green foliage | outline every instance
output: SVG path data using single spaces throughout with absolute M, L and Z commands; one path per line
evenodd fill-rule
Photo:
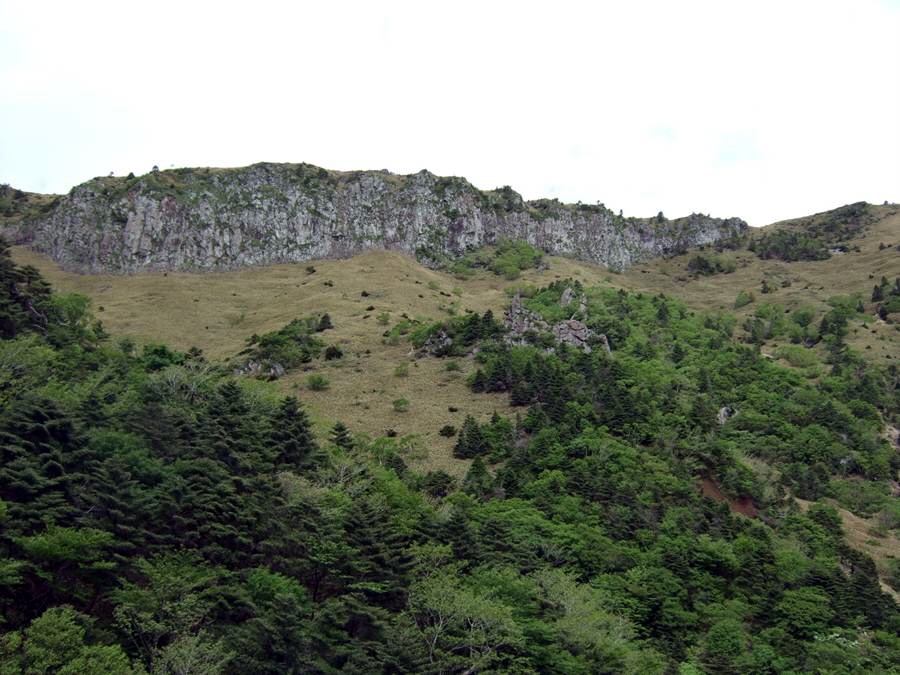
M 802 513 L 791 497 L 834 499 L 859 515 L 872 516 L 883 535 L 900 521 L 888 488 L 900 465 L 895 449 L 883 439 L 883 422 L 899 413 L 897 370 L 868 364 L 842 344 L 855 299 L 834 299 L 824 316 L 763 302 L 748 319 L 759 336 L 812 335 L 826 343 L 831 367 L 813 382 L 734 339 L 734 316 L 690 312 L 673 298 L 582 287 L 569 279 L 525 294 L 532 310 L 553 318 L 566 286 L 577 292 L 583 321 L 609 337 L 613 352 L 576 350 L 553 342 L 509 346 L 492 315 L 471 314 L 431 325 L 405 319 L 404 329 L 420 346 L 450 343 L 450 354 L 478 350 L 470 383 L 474 391 L 507 392 L 516 416 L 465 419 L 454 440 L 461 481 L 441 470 L 418 473 L 421 448 L 412 437 L 365 438 L 337 423 L 320 444 L 298 400 L 278 397 L 269 383 L 234 379 L 195 350 L 183 353 L 155 344 L 137 352 L 98 342 L 91 329 L 54 334 L 23 322 L 0 342 L 0 607 L 4 622 L 0 643 L 2 672 L 124 673 L 441 672 L 655 673 L 678 672 L 891 672 L 900 660 L 897 606 L 878 583 L 900 584 L 895 565 L 880 580 L 873 560 L 848 546 L 837 510 L 818 502 Z M 295 324 L 282 338 L 313 337 L 321 318 Z M 795 344 L 778 355 L 804 365 L 810 351 Z M 481 409 L 489 411 L 497 399 L 485 397 Z
M 521 271 L 539 267 L 543 254 L 525 241 L 505 239 L 501 239 L 496 242 L 492 250 L 484 249 L 466 254 L 462 259 L 455 262 L 450 270 L 461 278 L 468 278 L 476 268 L 487 268 L 497 275 L 502 276 L 508 280 L 514 280 L 518 278 Z
M 307 385 L 310 390 L 315 391 L 323 391 L 328 389 L 330 385 L 329 381 L 323 376 L 319 374 L 312 374 L 307 377 Z
M 785 345 L 778 348 L 773 355 L 777 358 L 786 360 L 791 366 L 799 368 L 806 368 L 817 365 L 820 361 L 816 353 L 806 348 L 793 345 Z
M 736 268 L 736 264 L 733 260 L 727 259 L 714 255 L 697 254 L 691 258 L 687 266 L 688 270 L 697 275 L 706 276 L 710 276 L 722 273 L 726 274 L 734 272 Z
M 830 258 L 830 253 L 823 242 L 811 235 L 800 231 L 782 229 L 760 235 L 752 240 L 749 246 L 750 250 L 755 252 L 761 259 L 770 259 L 775 258 L 789 262 L 804 260 L 809 261 L 822 260 Z
M 734 309 L 739 309 L 753 302 L 754 302 L 755 298 L 752 292 L 741 290 L 735 300 L 733 305 Z
M 325 322 L 325 315 L 319 319 L 314 318 L 296 319 L 277 331 L 266 333 L 261 336 L 254 335 L 247 339 L 248 346 L 239 354 L 247 362 L 257 362 L 265 368 L 278 364 L 287 371 L 308 362 L 319 355 L 324 345 L 314 334 L 323 330 L 323 322 L 330 328 L 330 319 Z

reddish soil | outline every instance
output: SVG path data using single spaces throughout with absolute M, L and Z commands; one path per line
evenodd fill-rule
M 732 511 L 743 515 L 752 518 L 758 517 L 758 512 L 752 501 L 749 497 L 743 497 L 739 499 L 731 499 L 725 496 L 717 484 L 711 478 L 705 478 L 700 481 L 699 485 L 703 495 L 719 502 L 726 502 Z

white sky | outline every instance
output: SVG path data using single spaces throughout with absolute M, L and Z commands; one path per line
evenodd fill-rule
M 527 197 L 603 203 L 628 215 L 683 215 L 693 211 L 744 218 L 756 226 L 857 201 L 900 201 L 900 0 L 824 0 L 544 2 L 336 2 L 122 2 L 0 0 L 0 180 L 30 191 L 61 192 L 95 175 L 145 173 L 153 166 L 239 166 L 259 161 L 308 162 L 334 169 L 381 169 L 407 174 L 425 168 L 441 175 L 462 175 L 484 190 L 508 184 Z

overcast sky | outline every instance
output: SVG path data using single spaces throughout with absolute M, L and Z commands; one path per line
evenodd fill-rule
M 484 190 L 508 184 L 528 198 L 557 197 L 565 201 L 601 202 L 628 215 L 707 213 L 742 217 L 755 226 L 855 201 L 900 201 L 900 0 L 657 1 L 601 2 L 284 2 L 53 2 L 0 0 L 0 180 L 29 191 L 62 192 L 95 175 L 145 173 L 153 166 L 239 166 L 261 161 L 307 162 L 334 169 L 382 169 L 406 174 L 426 168 L 437 174 L 464 176 Z

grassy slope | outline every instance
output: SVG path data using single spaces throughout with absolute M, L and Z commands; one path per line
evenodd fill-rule
M 736 313 L 741 319 L 763 301 L 777 302 L 791 308 L 808 304 L 824 311 L 828 296 L 860 292 L 871 315 L 875 312 L 868 300 L 873 285 L 883 274 L 893 280 L 900 272 L 900 208 L 873 207 L 879 219 L 858 242 L 861 252 L 837 255 L 826 261 L 786 263 L 760 260 L 746 250 L 722 253 L 738 261 L 735 273 L 692 279 L 686 269 L 693 253 L 651 262 L 618 275 L 596 266 L 559 258 L 548 258 L 548 269 L 527 271 L 514 283 L 485 271 L 464 282 L 440 271 L 427 270 L 408 257 L 388 252 L 367 253 L 348 260 L 314 262 L 316 272 L 308 275 L 304 265 L 286 265 L 201 274 L 180 273 L 136 275 L 132 277 L 72 274 L 61 271 L 51 260 L 20 247 L 13 248 L 18 263 L 35 265 L 59 290 L 83 292 L 92 298 L 96 312 L 112 335 L 131 335 L 139 341 L 161 341 L 182 349 L 197 345 L 212 358 L 228 358 L 241 349 L 247 336 L 276 329 L 297 317 L 327 310 L 336 328 L 322 335 L 326 342 L 340 344 L 346 355 L 341 361 L 315 361 L 313 371 L 291 373 L 278 385 L 298 395 L 308 407 L 322 430 L 340 418 L 354 431 L 379 435 L 392 428 L 400 434 L 421 434 L 423 451 L 416 468 L 442 468 L 458 476 L 465 472 L 468 462 L 451 458 L 452 439 L 441 438 L 436 431 L 445 424 L 460 425 L 466 413 L 484 420 L 495 411 L 512 415 L 504 395 L 469 395 L 464 378 L 473 368 L 472 360 L 461 360 L 462 373 L 447 373 L 444 360 L 413 358 L 409 344 L 383 345 L 378 313 L 389 311 L 392 325 L 405 312 L 411 317 L 437 319 L 448 316 L 442 308 L 459 299 L 460 309 L 492 310 L 499 316 L 507 302 L 505 289 L 523 283 L 546 284 L 557 278 L 574 277 L 589 285 L 603 285 L 676 296 L 698 310 L 730 309 L 739 290 L 753 290 L 758 300 Z M 848 343 L 875 360 L 900 359 L 900 336 L 895 325 L 869 319 L 852 323 Z M 304 386 L 310 372 L 322 373 L 332 384 L 327 392 L 312 392 Z M 764 296 L 758 292 L 763 277 L 778 282 L 788 277 L 793 285 Z M 407 413 L 394 412 L 391 401 L 404 397 L 412 403 Z M 396 377 L 396 366 L 408 363 L 408 377 Z M 762 349 L 771 354 L 777 345 L 769 341 Z M 878 251 L 880 242 L 894 246 Z M 450 290 L 461 289 L 458 299 Z

